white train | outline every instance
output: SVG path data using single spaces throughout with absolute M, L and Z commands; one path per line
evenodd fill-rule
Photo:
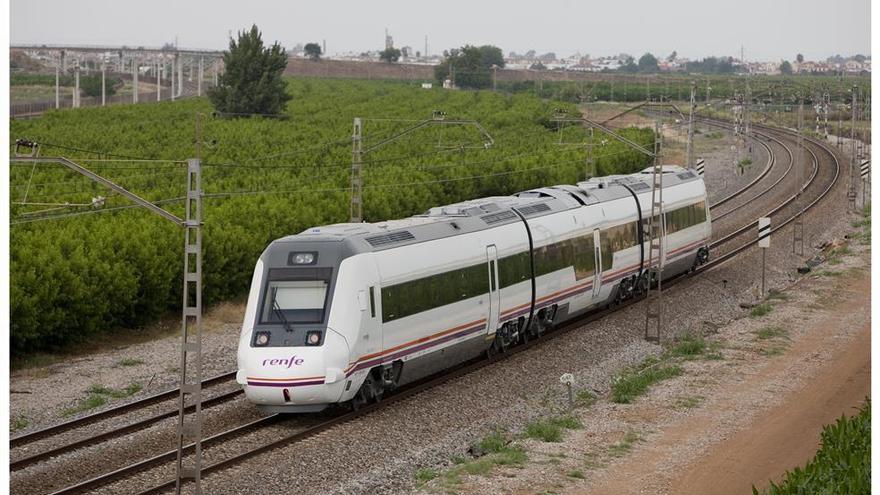
M 651 209 L 650 169 L 640 174 L 599 178 L 579 183 L 531 190 L 507 197 L 489 197 L 436 208 L 414 217 L 371 224 L 338 224 L 315 228 L 271 242 L 256 263 L 239 343 L 237 380 L 244 388 L 248 399 L 262 409 L 277 412 L 307 412 L 350 401 L 354 407 L 375 401 L 394 388 L 485 353 L 493 354 L 537 335 L 552 325 L 563 322 L 596 307 L 613 304 L 641 292 L 647 285 L 647 244 L 642 237 Z M 693 171 L 674 166 L 664 166 L 664 278 L 684 272 L 708 260 L 711 225 L 704 182 Z

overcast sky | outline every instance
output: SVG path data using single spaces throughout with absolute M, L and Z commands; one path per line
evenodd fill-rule
M 423 52 L 427 34 L 430 54 L 466 44 L 495 44 L 506 53 L 533 50 L 565 56 L 578 52 L 595 56 L 626 52 L 637 56 L 648 50 L 663 57 L 676 49 L 681 56 L 697 58 L 709 55 L 738 55 L 743 44 L 747 60 L 793 59 L 799 51 L 808 59 L 821 59 L 834 54 L 870 54 L 870 0 L 737 0 L 725 2 L 708 0 L 620 0 L 606 1 L 544 0 L 540 1 L 418 0 L 364 1 L 168 0 L 10 0 L 11 44 L 71 44 L 157 46 L 177 40 L 180 47 L 213 49 L 226 48 L 230 30 L 234 32 L 256 23 L 263 33 L 264 41 L 278 41 L 287 48 L 301 42 L 326 40 L 328 53 L 384 49 L 384 30 L 387 26 L 397 47 L 408 46 Z

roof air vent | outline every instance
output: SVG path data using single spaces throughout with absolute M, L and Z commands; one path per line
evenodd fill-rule
M 517 209 L 524 217 L 529 215 L 547 211 L 549 211 L 552 209 L 545 203 L 539 203 L 537 204 L 531 205 L 520 208 Z
M 379 247 L 415 239 L 414 235 L 408 231 L 398 231 L 376 236 L 366 237 L 365 239 L 372 247 Z
M 490 225 L 508 220 L 517 217 L 512 211 L 502 211 L 497 213 L 486 215 L 480 217 L 485 223 Z

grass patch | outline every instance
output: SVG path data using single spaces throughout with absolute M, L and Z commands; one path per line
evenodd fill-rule
M 509 442 L 503 430 L 497 430 L 497 429 L 484 437 L 477 445 L 480 452 L 485 453 L 495 453 L 500 452 L 506 448 Z
M 632 431 L 628 431 L 620 442 L 611 445 L 608 450 L 608 454 L 612 457 L 622 457 L 628 454 L 632 449 L 634 443 L 641 440 L 641 436 L 637 433 Z
M 538 439 L 545 442 L 561 442 L 563 430 L 568 429 L 580 429 L 582 425 L 579 419 L 570 415 L 564 415 L 545 419 L 537 420 L 526 425 L 524 436 L 527 438 Z
M 766 298 L 768 300 L 780 300 L 785 301 L 789 299 L 789 295 L 777 289 L 769 289 Z
M 595 394 L 588 390 L 581 390 L 576 393 L 575 402 L 576 406 L 585 408 L 591 406 L 596 403 L 598 399 Z
M 665 365 L 649 357 L 639 368 L 625 370 L 614 378 L 612 385 L 612 400 L 616 403 L 629 403 L 639 396 L 645 393 L 651 385 L 666 379 L 681 375 L 684 369 L 677 365 Z
M 803 467 L 787 472 L 784 481 L 778 485 L 772 482 L 769 489 L 762 493 L 769 495 L 791 495 L 805 493 L 844 493 L 851 494 L 871 492 L 871 447 L 870 402 L 866 401 L 858 415 L 848 418 L 843 416 L 834 424 L 825 425 L 821 435 L 821 446 L 814 458 Z M 760 493 L 753 487 L 752 493 L 756 495 Z
M 577 479 L 585 479 L 585 474 L 580 470 L 573 470 L 567 473 L 568 478 L 569 477 Z
M 668 351 L 669 356 L 678 357 L 688 359 L 693 359 L 702 354 L 706 348 L 706 343 L 703 337 L 700 335 L 687 334 L 678 340 Z
M 749 314 L 750 317 L 755 318 L 761 317 L 766 315 L 770 313 L 772 309 L 772 305 L 767 302 L 758 305 L 752 308 Z
M 715 132 L 710 132 L 706 134 L 705 135 L 706 138 L 713 139 L 720 139 L 724 137 L 723 133 L 719 131 L 713 131 Z
M 415 478 L 417 486 L 421 488 L 424 485 L 437 477 L 439 473 L 435 469 L 427 468 L 423 468 L 416 471 Z
M 690 409 L 696 407 L 705 399 L 701 396 L 688 396 L 686 397 L 678 397 L 674 405 L 675 409 Z
M 761 355 L 768 357 L 772 357 L 782 355 L 786 349 L 785 345 L 773 345 L 767 348 L 763 348 L 759 351 Z
M 93 385 L 87 390 L 88 396 L 80 401 L 73 407 L 62 410 L 61 415 L 66 417 L 82 412 L 100 407 L 108 403 L 109 399 L 120 399 L 128 397 L 136 393 L 142 389 L 141 385 L 137 383 L 132 383 L 122 389 L 114 389 L 100 385 Z
M 782 337 L 788 338 L 788 331 L 780 326 L 766 326 L 754 332 L 756 335 L 758 340 L 767 340 Z
M 14 432 L 26 428 L 29 424 L 29 420 L 24 416 L 19 416 L 11 421 L 10 427 L 10 431 Z
M 120 360 L 117 364 L 120 366 L 126 367 L 139 365 L 144 364 L 144 361 L 140 359 L 134 358 L 125 358 Z

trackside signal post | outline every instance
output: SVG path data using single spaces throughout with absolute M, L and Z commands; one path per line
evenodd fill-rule
M 765 286 L 766 250 L 770 247 L 771 219 L 768 217 L 761 217 L 758 221 L 758 245 L 762 251 L 762 270 L 761 293 L 761 297 L 763 298 L 765 294 Z
M 201 468 L 201 385 L 202 378 L 201 355 L 202 313 L 202 215 L 201 160 L 197 158 L 187 160 L 187 189 L 185 209 L 185 218 L 181 218 L 109 180 L 64 157 L 38 157 L 38 143 L 21 141 L 16 144 L 15 154 L 9 162 L 26 162 L 36 164 L 60 164 L 75 172 L 111 189 L 140 206 L 170 221 L 184 229 L 184 257 L 182 331 L 180 378 L 176 493 L 180 495 L 182 486 L 188 479 L 195 482 L 193 493 L 201 494 L 200 480 Z M 190 465 L 184 465 L 184 453 L 193 448 L 194 456 Z M 21 153 L 25 149 L 31 149 L 28 154 Z

